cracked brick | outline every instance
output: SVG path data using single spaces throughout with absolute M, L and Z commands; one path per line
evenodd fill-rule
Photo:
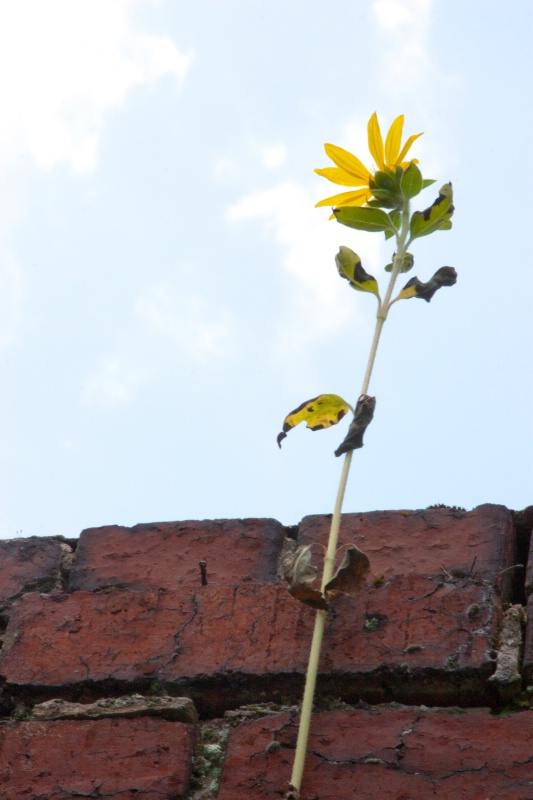
M 268 677 L 277 680 L 282 692 L 285 676 L 305 674 L 314 618 L 313 610 L 293 600 L 284 586 L 267 583 L 245 587 L 205 586 L 196 592 L 112 590 L 51 595 L 25 594 L 11 616 L 0 661 L 0 672 L 11 686 L 61 686 L 93 681 L 146 681 L 150 679 L 175 682 L 225 678 L 234 675 L 246 676 L 260 684 Z M 424 698 L 433 697 L 437 675 L 442 685 L 437 691 L 460 696 L 463 670 L 472 690 L 482 691 L 487 677 L 494 668 L 491 649 L 500 614 L 499 600 L 486 584 L 459 585 L 421 576 L 389 582 L 380 588 L 370 587 L 353 598 L 343 597 L 332 610 L 326 631 L 320 671 L 326 680 L 352 693 L 385 685 L 399 698 L 413 692 Z M 474 602 L 481 608 L 474 618 L 467 612 Z M 375 630 L 365 622 L 376 617 L 382 622 Z
M 382 800 L 456 800 L 460 796 L 474 800 L 531 800 L 533 781 L 533 712 L 523 712 L 507 718 L 498 718 L 483 710 L 451 713 L 420 708 L 383 708 L 315 712 L 312 721 L 306 767 L 301 793 L 303 798 L 326 800 Z M 225 765 L 218 800 L 252 796 L 258 800 L 277 800 L 289 782 L 297 733 L 297 716 L 291 712 L 242 723 L 231 731 L 228 740 Z
M 0 722 L 0 795 L 10 800 L 65 800 L 70 798 L 91 797 L 113 800 L 182 800 L 188 791 L 195 734 L 195 726 L 148 717 L 132 719 L 109 719 L 74 721 L 28 722 Z

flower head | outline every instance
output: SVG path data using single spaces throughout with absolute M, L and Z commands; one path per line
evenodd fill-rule
M 364 206 L 373 198 L 370 183 L 373 173 L 353 154 L 335 145 L 325 144 L 325 151 L 336 166 L 322 169 L 315 169 L 316 173 L 339 185 L 354 187 L 349 191 L 325 198 L 317 203 L 315 207 L 328 206 Z M 377 116 L 375 111 L 368 122 L 368 146 L 375 163 L 375 170 L 382 171 L 393 168 L 398 165 L 405 169 L 412 162 L 404 160 L 414 141 L 423 133 L 411 135 L 402 148 L 401 143 L 404 119 L 403 115 L 398 116 L 390 127 L 384 144 L 382 137 Z M 418 163 L 417 159 L 413 159 L 414 163 Z

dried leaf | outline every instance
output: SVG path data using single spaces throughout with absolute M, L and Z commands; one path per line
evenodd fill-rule
M 343 454 L 363 447 L 363 436 L 366 429 L 372 420 L 374 413 L 377 398 L 364 394 L 359 397 L 355 411 L 354 417 L 351 423 L 345 438 L 335 452 L 336 457 Z
M 326 428 L 336 424 L 344 417 L 350 407 L 343 398 L 333 394 L 322 394 L 303 403 L 295 409 L 285 418 L 282 431 L 277 438 L 278 445 L 281 449 L 281 442 L 292 428 L 304 421 L 307 423 L 307 427 L 314 431 Z
M 289 592 L 294 598 L 311 607 L 318 610 L 326 610 L 329 608 L 329 604 L 320 591 L 306 586 L 297 586 L 295 587 L 289 587 Z
M 443 286 L 451 286 L 455 284 L 457 280 L 457 272 L 453 267 L 445 266 L 439 269 L 427 283 L 423 283 L 417 277 L 411 278 L 398 295 L 398 299 L 408 299 L 412 297 L 417 297 L 425 300 L 429 303 L 437 290 Z
M 324 610 L 328 609 L 328 603 L 322 593 L 311 586 L 317 576 L 317 569 L 311 562 L 310 545 L 298 547 L 293 553 L 289 551 L 284 554 L 281 565 L 283 576 L 289 585 L 288 589 L 290 594 L 301 602 L 314 608 Z
M 347 548 L 343 562 L 332 579 L 326 584 L 325 589 L 326 596 L 333 592 L 333 596 L 328 599 L 333 599 L 337 593 L 342 594 L 352 594 L 359 590 L 363 587 L 367 575 L 370 569 L 370 563 L 368 557 L 354 545 Z

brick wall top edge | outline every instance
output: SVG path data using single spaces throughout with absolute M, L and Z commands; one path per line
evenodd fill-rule
M 140 532 L 147 528 L 156 528 L 161 526 L 182 525 L 227 524 L 233 523 L 245 524 L 251 522 L 267 522 L 282 525 L 279 521 L 271 517 L 247 517 L 243 518 L 222 518 L 190 520 L 167 520 L 137 523 L 132 526 L 119 525 L 118 523 L 113 523 L 83 528 L 80 534 L 67 537 L 60 535 L 40 536 L 34 535 L 1 540 L 0 544 L 14 542 L 26 542 L 30 540 L 47 541 L 56 541 L 68 543 L 76 542 L 81 535 L 105 529 L 113 529 Z M 459 513 L 471 513 L 480 509 L 487 508 L 500 509 L 511 514 L 528 514 L 528 519 L 533 516 L 533 505 L 527 506 L 523 509 L 510 509 L 501 504 L 484 503 L 466 511 L 458 511 L 447 505 L 443 510 Z M 433 509 L 378 509 L 371 511 L 356 511 L 343 513 L 343 517 L 383 514 L 403 514 L 408 513 L 412 515 Z M 301 522 L 310 519 L 332 517 L 331 513 L 303 516 Z M 283 525 L 284 529 L 291 525 Z
M 183 520 L 169 520 L 138 523 L 132 526 L 127 526 L 115 524 L 111 524 L 99 526 L 95 526 L 83 529 L 80 535 L 86 535 L 104 530 L 114 530 L 135 533 L 142 533 L 148 530 L 168 529 L 178 526 L 186 528 L 193 527 L 220 526 L 226 527 L 235 526 L 245 526 L 256 523 L 269 524 L 276 526 L 284 527 L 278 520 L 269 517 L 263 518 L 250 517 L 248 518 L 226 518 L 204 519 L 193 520 L 189 519 Z
M 378 509 L 371 511 L 365 511 L 343 512 L 342 517 L 344 518 L 367 517 L 379 515 L 409 515 L 413 516 L 428 512 L 446 512 L 450 514 L 464 515 L 491 509 L 507 515 L 514 511 L 501 504 L 484 503 L 469 509 L 464 509 L 450 506 L 418 508 L 419 509 Z M 307 520 L 331 518 L 333 514 L 322 514 L 306 515 L 301 519 L 300 524 Z

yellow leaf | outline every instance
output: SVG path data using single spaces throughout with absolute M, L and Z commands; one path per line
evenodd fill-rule
M 363 291 L 373 293 L 379 298 L 379 294 L 378 285 L 376 279 L 365 271 L 362 266 L 360 257 L 356 253 L 346 246 L 340 246 L 339 252 L 335 258 L 337 268 L 340 276 L 348 280 L 351 286 L 358 291 Z
M 306 422 L 308 428 L 314 431 L 326 428 L 336 424 L 341 420 L 350 408 L 349 404 L 339 396 L 334 394 L 322 394 L 303 403 L 295 409 L 285 418 L 282 431 L 276 439 L 280 448 L 282 440 L 286 438 L 287 432 L 300 423 Z

